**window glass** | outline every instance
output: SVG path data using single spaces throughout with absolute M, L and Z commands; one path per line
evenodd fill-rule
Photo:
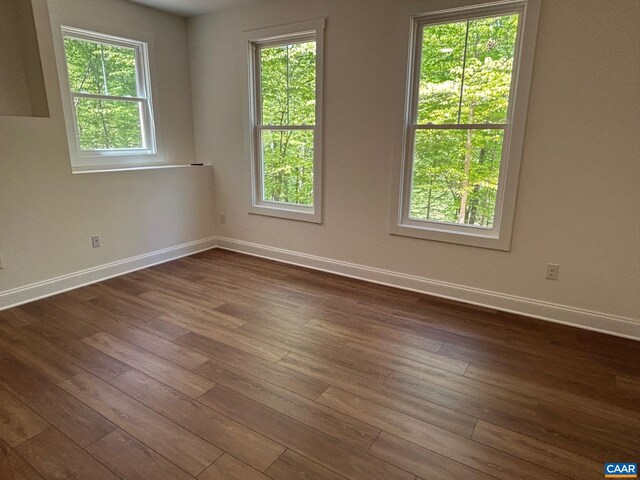
M 316 42 L 305 42 L 260 48 L 260 84 L 262 121 L 263 125 L 279 126 L 296 125 L 315 125 L 316 83 Z
M 258 128 L 259 132 L 258 138 L 262 178 L 260 179 L 261 201 L 307 207 L 314 207 L 314 147 L 316 116 L 316 43 L 313 39 L 273 45 L 257 46 L 256 55 L 259 65 L 259 83 L 257 83 L 259 118 Z
M 313 205 L 313 174 L 314 134 L 311 130 L 264 130 L 262 134 L 262 154 L 264 169 L 264 177 L 263 200 L 271 202 L 277 202 L 309 206 Z
M 410 155 L 411 181 L 408 205 L 403 206 L 406 216 L 411 220 L 439 222 L 487 228 L 492 228 L 495 222 L 502 154 L 507 124 L 519 14 L 507 14 L 422 26 L 418 30 L 419 55 L 416 98 L 415 121 L 410 127 L 413 137 L 412 149 Z
M 66 37 L 65 42 L 65 48 L 69 77 L 70 88 L 72 92 L 119 96 L 138 97 L 137 86 L 136 59 L 135 49 L 109 45 Z
M 146 44 L 140 42 L 63 26 L 63 38 L 70 100 L 72 104 L 73 136 L 69 141 L 75 144 L 71 152 L 86 159 L 90 166 L 99 165 L 98 156 L 108 157 L 121 156 L 120 162 L 128 161 L 126 157 L 155 154 L 156 150 L 153 116 L 149 93 Z M 114 164 L 113 159 L 105 159 L 104 165 Z M 75 158 L 76 163 L 82 162 Z

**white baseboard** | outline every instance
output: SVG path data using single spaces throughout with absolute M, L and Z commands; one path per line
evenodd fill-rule
M 481 289 L 350 263 L 331 259 L 238 240 L 218 237 L 215 245 L 220 248 L 300 266 L 379 284 L 417 292 L 530 317 L 631 339 L 640 340 L 640 320 L 617 316 L 601 312 L 594 311 Z
M 0 293 L 0 311 L 9 308 L 135 271 L 214 248 L 220 248 L 370 282 L 449 299 L 594 331 L 636 340 L 640 340 L 640 320 L 522 297 L 445 282 L 292 251 L 228 238 L 211 237 L 114 262 L 6 291 Z
M 171 247 L 84 270 L 2 292 L 0 292 L 0 310 L 6 309 L 104 280 L 173 260 L 207 250 L 215 248 L 217 240 L 213 237 Z

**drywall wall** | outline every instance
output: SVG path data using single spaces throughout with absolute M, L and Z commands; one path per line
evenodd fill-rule
M 531 300 L 543 312 L 547 303 L 562 305 L 565 311 L 636 322 L 635 333 L 640 320 L 640 93 L 637 87 L 640 75 L 639 40 L 640 3 L 635 0 L 542 0 L 540 23 L 513 240 L 510 253 L 389 235 L 390 176 L 401 136 L 409 20 L 407 12 L 416 5 L 396 0 L 281 0 L 238 7 L 189 20 L 192 85 L 197 158 L 214 163 L 215 212 L 225 212 L 226 223 L 215 228 L 225 245 L 276 257 L 288 258 L 279 249 L 336 260 Z M 250 175 L 246 65 L 247 48 L 242 41 L 242 31 L 326 16 L 324 179 L 323 225 L 317 225 L 248 214 Z M 546 263 L 561 265 L 559 281 L 544 280 Z M 431 0 L 445 8 L 463 3 L 456 0 Z M 316 261 L 299 255 L 300 263 Z M 246 242 L 263 245 L 268 249 L 249 246 Z
M 0 0 L 0 58 L 0 115 L 13 116 L 29 116 L 44 117 L 48 116 L 48 109 L 35 29 L 31 2 L 23 0 Z
M 184 19 L 125 2 L 110 0 L 57 0 L 49 2 L 50 22 L 45 0 L 34 0 L 34 10 L 51 118 L 0 117 L 0 249 L 5 267 L 0 272 L 0 308 L 8 292 L 61 276 L 211 237 L 212 233 L 212 173 L 210 167 L 81 174 L 72 175 L 51 32 L 59 31 L 60 23 L 136 38 L 142 34 L 152 38 L 150 48 L 152 84 L 159 134 L 167 160 L 171 163 L 192 164 L 194 156 L 186 23 Z M 90 235 L 101 235 L 102 248 L 92 249 Z

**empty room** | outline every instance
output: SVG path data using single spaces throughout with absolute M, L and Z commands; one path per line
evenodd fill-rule
M 0 480 L 486 480 L 635 479 L 640 455 L 640 0 L 0 0 Z

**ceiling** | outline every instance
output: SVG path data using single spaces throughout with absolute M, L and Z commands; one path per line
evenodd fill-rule
M 129 0 L 129 1 L 186 17 L 211 12 L 219 9 L 246 4 L 258 0 Z

